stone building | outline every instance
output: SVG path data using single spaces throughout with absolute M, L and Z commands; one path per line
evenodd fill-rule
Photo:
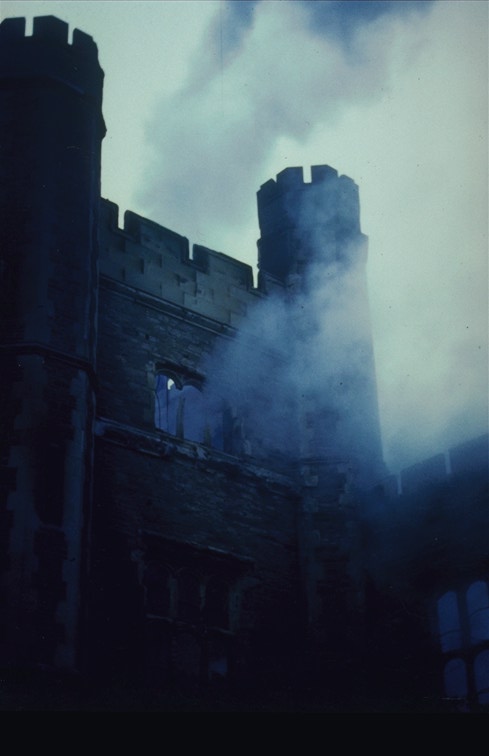
M 53 17 L 39 17 L 26 37 L 24 19 L 6 19 L 0 27 L 2 189 L 1 336 L 0 663 L 3 671 L 3 708 L 131 708 L 171 710 L 417 711 L 479 711 L 489 702 L 487 438 L 477 439 L 393 478 L 383 465 L 366 282 L 367 238 L 361 233 L 358 187 L 329 166 L 313 166 L 307 183 L 300 168 L 287 168 L 258 189 L 258 280 L 255 287 L 252 268 L 224 254 L 188 242 L 186 237 L 128 211 L 120 221 L 117 206 L 100 196 L 100 159 L 105 127 L 102 114 L 103 74 L 92 38 L 76 29 L 69 44 L 67 24 Z

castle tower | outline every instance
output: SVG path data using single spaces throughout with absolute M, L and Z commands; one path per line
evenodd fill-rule
M 2 209 L 1 228 L 0 328 L 1 362 L 1 496 L 0 500 L 1 580 L 1 662 L 5 665 L 41 664 L 76 669 L 79 663 L 78 630 L 83 611 L 83 577 L 85 573 L 91 485 L 91 443 L 94 412 L 95 329 L 97 302 L 97 244 L 101 143 L 105 130 L 101 109 L 103 76 L 93 38 L 75 29 L 71 44 L 68 40 L 68 25 L 54 17 L 34 18 L 33 36 L 26 36 L 24 18 L 5 19 L 0 27 Z
M 360 636 L 364 602 L 362 569 L 359 561 L 358 520 L 361 489 L 367 488 L 384 475 L 377 403 L 375 373 L 366 282 L 367 238 L 361 233 L 358 188 L 354 182 L 328 166 L 312 166 L 310 183 L 304 183 L 302 168 L 288 168 L 263 185 L 258 192 L 258 211 L 261 236 L 259 243 L 259 286 L 270 294 L 286 297 L 287 305 L 284 309 L 296 402 L 296 423 L 298 439 L 298 481 L 303 492 L 298 535 L 310 658 L 310 677 L 337 679 L 338 685 L 347 678 L 352 651 Z
M 358 187 L 352 180 L 328 166 L 312 166 L 310 183 L 304 182 L 302 168 L 287 168 L 258 190 L 258 212 L 261 237 L 258 242 L 259 286 L 266 290 L 284 290 L 287 298 L 290 323 L 291 360 L 297 367 L 297 387 L 299 410 L 300 456 L 302 460 L 322 460 L 349 465 L 359 486 L 368 485 L 383 474 L 383 469 L 374 362 L 370 325 L 366 278 L 367 239 L 361 231 Z

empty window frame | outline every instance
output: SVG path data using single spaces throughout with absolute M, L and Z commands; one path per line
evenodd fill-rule
M 458 602 L 457 596 L 454 591 L 449 591 L 439 598 L 437 605 L 437 609 L 439 632 L 439 638 L 442 651 L 446 652 L 458 649 L 462 645 L 462 640 Z
M 489 705 L 489 593 L 487 581 L 479 580 L 472 583 L 465 592 L 448 591 L 437 600 L 438 635 L 441 649 L 447 656 L 457 653 L 456 658 L 448 658 L 444 666 L 444 683 L 445 693 L 449 698 L 462 699 L 470 697 L 482 705 Z
M 444 668 L 444 681 L 445 695 L 449 698 L 463 700 L 467 698 L 468 690 L 466 664 L 464 660 L 460 658 L 454 658 L 447 662 Z
M 156 375 L 155 384 L 155 408 L 154 421 L 157 428 L 178 437 L 199 443 L 205 444 L 217 449 L 222 449 L 226 446 L 225 441 L 226 432 L 225 428 L 227 417 L 223 402 L 214 400 L 210 402 L 201 388 L 189 381 L 185 382 L 180 376 L 166 372 L 160 372 Z
M 489 640 L 489 595 L 487 583 L 483 581 L 476 581 L 469 586 L 466 595 L 466 600 L 470 631 L 470 638 L 471 644 L 475 644 Z

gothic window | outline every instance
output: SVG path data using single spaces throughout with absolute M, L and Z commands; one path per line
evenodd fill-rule
M 461 637 L 460 622 L 457 597 L 454 591 L 446 592 L 438 601 L 437 606 L 440 644 L 443 652 L 447 652 L 459 648 L 461 644 Z
M 186 439 L 200 443 L 206 442 L 206 415 L 203 394 L 194 385 L 187 384 L 182 387 L 180 398 L 182 423 L 182 435 Z
M 486 649 L 477 655 L 474 662 L 474 672 L 477 695 L 479 704 L 489 705 L 489 649 Z
M 214 637 L 209 640 L 208 653 L 208 678 L 211 683 L 220 683 L 226 680 L 228 676 L 229 667 L 228 658 L 228 650 L 225 638 L 219 637 Z
M 478 580 L 471 584 L 466 591 L 457 593 L 453 591 L 447 592 L 437 601 L 438 633 L 441 650 L 447 656 L 444 668 L 444 685 L 446 697 L 453 699 L 463 699 L 483 705 L 489 705 L 489 594 L 487 581 Z
M 193 382 L 184 379 L 175 372 L 170 371 L 157 373 L 155 383 L 155 398 L 154 419 L 155 427 L 180 438 L 209 445 L 216 449 L 220 449 L 232 453 L 236 445 L 233 438 L 231 416 L 223 401 L 215 397 L 210 398 L 204 391 Z
M 180 430 L 181 421 L 179 404 L 180 402 L 180 390 L 177 386 L 173 378 L 160 372 L 156 377 L 155 394 L 155 423 L 156 427 L 174 435 L 181 435 Z
M 472 644 L 476 644 L 480 642 L 489 640 L 489 597 L 487 584 L 483 581 L 477 581 L 471 585 L 467 591 L 466 597 L 470 628 L 470 639 Z
M 176 436 L 201 443 L 206 442 L 206 414 L 203 395 L 199 389 L 190 383 L 184 383 L 176 377 L 160 372 L 156 377 L 155 394 L 155 423 L 156 427 Z
M 177 682 L 181 685 L 196 683 L 199 677 L 202 653 L 201 645 L 198 638 L 187 632 L 177 634 L 174 640 L 173 651 L 173 656 L 174 672 Z
M 465 699 L 467 696 L 467 675 L 465 662 L 460 658 L 454 658 L 447 662 L 444 669 L 444 673 L 445 693 L 448 698 L 457 699 Z

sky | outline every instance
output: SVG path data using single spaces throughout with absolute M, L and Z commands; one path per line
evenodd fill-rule
M 33 15 L 55 15 L 94 37 L 105 74 L 103 111 L 108 131 L 102 148 L 102 194 L 124 210 L 130 209 L 204 245 L 256 266 L 257 238 L 256 190 L 286 167 L 303 166 L 308 181 L 310 165 L 329 164 L 359 184 L 362 230 L 369 238 L 368 277 L 384 456 L 392 472 L 488 430 L 488 3 L 483 0 L 410 0 L 406 2 L 290 0 L 201 0 L 50 2 L 1 0 L 1 17 L 26 16 L 28 33 Z

